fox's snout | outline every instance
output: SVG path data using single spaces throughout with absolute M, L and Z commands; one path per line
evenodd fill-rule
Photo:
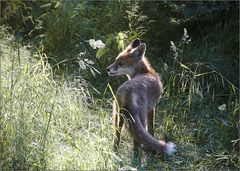
M 109 76 L 115 75 L 114 74 L 113 70 L 112 72 L 111 66 L 110 66 L 106 68 L 106 70 Z
M 106 69 L 107 73 L 111 72 L 110 71 L 110 68 L 108 66 Z
M 109 76 L 115 75 L 117 72 L 118 71 L 115 71 L 114 67 L 111 65 L 107 67 L 106 70 Z

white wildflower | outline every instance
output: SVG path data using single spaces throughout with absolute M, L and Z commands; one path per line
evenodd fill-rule
M 104 48 L 105 46 L 105 44 L 100 40 L 95 41 L 94 39 L 89 39 L 88 41 L 90 46 L 94 49 L 100 48 Z
M 101 40 L 97 40 L 96 43 L 97 48 L 104 48 L 105 46 L 105 45 Z
M 89 39 L 88 41 L 90 46 L 94 49 L 96 49 L 97 48 L 96 43 L 94 39 Z
M 227 110 L 226 109 L 226 104 L 222 104 L 222 105 L 218 107 L 218 110 L 223 111 Z

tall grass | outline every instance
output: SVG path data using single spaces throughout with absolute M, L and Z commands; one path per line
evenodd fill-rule
M 217 169 L 234 169 L 239 168 L 240 160 L 239 155 L 239 89 L 225 77 L 221 74 L 219 70 L 210 63 L 203 63 L 198 57 L 216 58 L 217 53 L 212 50 L 210 45 L 207 49 L 205 46 L 195 47 L 193 45 L 189 46 L 190 40 L 185 28 L 183 37 L 181 41 L 175 43 L 171 42 L 171 47 L 173 52 L 170 56 L 172 64 L 170 65 L 164 64 L 162 68 L 162 77 L 165 82 L 164 97 L 160 100 L 157 121 L 158 127 L 166 139 L 177 142 L 178 151 L 170 165 L 163 162 L 163 167 L 171 169 L 187 169 L 194 170 L 198 169 L 202 170 Z
M 108 113 L 103 109 L 99 110 L 95 107 L 90 110 L 88 103 L 95 104 L 88 92 L 86 84 L 80 77 L 75 76 L 74 79 L 67 79 L 59 78 L 54 80 L 50 66 L 44 60 L 44 54 L 38 53 L 33 53 L 25 47 L 19 47 L 13 37 L 9 35 L 2 30 L 0 43 L 1 49 L 1 86 L 0 145 L 0 166 L 1 170 L 13 170 L 51 169 L 55 170 L 68 169 L 95 170 L 100 168 L 109 169 L 115 168 L 111 156 L 111 128 L 108 117 Z

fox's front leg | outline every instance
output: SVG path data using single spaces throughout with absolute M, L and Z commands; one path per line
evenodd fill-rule
M 118 114 L 116 114 L 115 119 L 115 129 L 114 144 L 114 151 L 117 151 L 119 147 L 120 141 L 120 137 L 122 128 L 124 124 L 124 120 L 122 116 Z
M 119 112 L 116 105 L 116 102 L 114 102 L 113 105 L 113 117 L 114 129 L 115 133 L 114 138 L 114 151 L 117 152 L 119 147 L 120 141 L 120 137 L 122 128 L 124 124 L 124 119 Z
M 153 137 L 154 135 L 154 131 L 155 127 L 154 129 L 155 115 L 155 108 L 149 112 L 147 116 L 148 122 L 148 131 Z

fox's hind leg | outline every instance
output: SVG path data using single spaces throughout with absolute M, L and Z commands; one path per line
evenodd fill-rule
M 154 129 L 155 115 L 155 109 L 154 109 L 150 111 L 147 116 L 148 124 L 148 131 L 153 137 L 154 135 L 154 131 L 155 127 Z
M 154 133 L 155 125 L 154 127 L 155 119 L 155 108 L 154 108 L 148 113 L 147 118 L 148 116 L 148 131 L 154 138 Z M 156 157 L 156 152 L 147 150 L 145 149 L 146 150 L 147 160 L 147 165 L 151 166 L 154 161 L 155 163 Z

